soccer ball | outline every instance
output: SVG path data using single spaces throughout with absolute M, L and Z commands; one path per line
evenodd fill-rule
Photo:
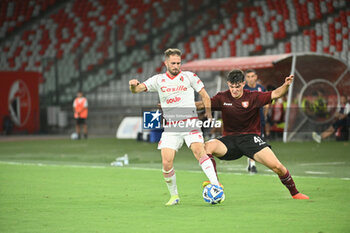
M 74 133 L 71 134 L 71 140 L 77 140 L 78 138 L 78 134 L 74 132 Z
M 204 187 L 203 192 L 203 198 L 205 202 L 212 204 L 217 204 L 221 202 L 225 199 L 225 195 L 222 187 L 221 187 L 217 185 L 208 184 L 208 185 Z

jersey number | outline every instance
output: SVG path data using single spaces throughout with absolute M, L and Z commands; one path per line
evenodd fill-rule
M 254 136 L 254 141 L 255 143 L 259 143 L 259 144 L 263 143 L 263 141 L 260 137 L 256 136 Z

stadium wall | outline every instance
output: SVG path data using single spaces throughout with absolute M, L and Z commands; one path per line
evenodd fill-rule
M 5 134 L 18 133 L 34 133 L 39 131 L 40 126 L 39 115 L 39 98 L 38 87 L 41 74 L 36 72 L 0 72 L 1 81 L 0 90 L 0 132 Z

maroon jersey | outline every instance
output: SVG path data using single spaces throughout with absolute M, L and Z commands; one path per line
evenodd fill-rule
M 211 98 L 212 109 L 222 111 L 222 116 L 224 127 L 224 136 L 230 135 L 249 134 L 256 134 L 260 135 L 260 113 L 259 108 L 271 102 L 271 92 L 261 92 L 255 91 L 243 90 L 243 95 L 238 99 L 233 98 L 229 90 L 217 93 L 214 97 Z

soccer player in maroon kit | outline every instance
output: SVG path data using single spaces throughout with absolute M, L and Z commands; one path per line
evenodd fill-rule
M 293 80 L 293 75 L 286 77 L 283 85 L 273 91 L 263 92 L 244 90 L 245 83 L 244 74 L 241 70 L 233 70 L 228 74 L 227 81 L 229 90 L 217 93 L 211 100 L 212 109 L 222 111 L 222 118 L 224 126 L 224 130 L 223 137 L 206 142 L 206 152 L 210 155 L 215 167 L 215 161 L 212 154 L 221 160 L 234 160 L 238 159 L 244 155 L 268 167 L 278 175 L 281 181 L 287 188 L 294 199 L 309 199 L 309 197 L 301 193 L 297 190 L 294 182 L 289 172 L 277 158 L 269 146 L 260 136 L 260 117 L 259 108 L 269 103 L 274 99 L 277 99 L 285 95 L 289 87 Z M 197 102 L 197 108 L 203 108 L 202 102 Z M 204 186 L 209 182 L 204 182 L 203 185 Z

